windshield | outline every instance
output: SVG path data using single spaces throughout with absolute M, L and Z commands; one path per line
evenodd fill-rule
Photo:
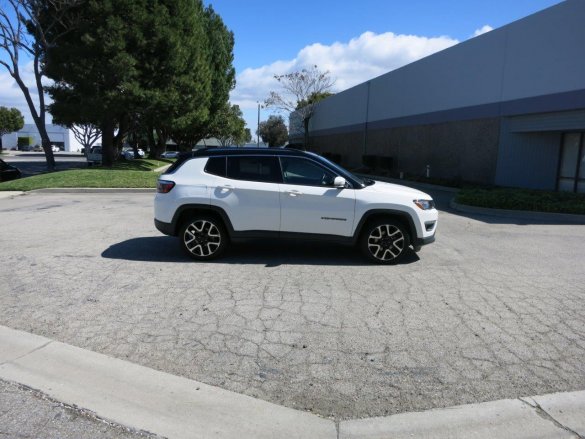
M 329 167 L 336 171 L 342 176 L 343 176 L 347 179 L 348 177 L 356 181 L 363 186 L 368 186 L 374 183 L 374 181 L 370 179 L 366 178 L 365 179 L 357 176 L 349 171 L 326 158 L 310 152 L 307 153 L 317 156 L 321 160 L 328 164 Z

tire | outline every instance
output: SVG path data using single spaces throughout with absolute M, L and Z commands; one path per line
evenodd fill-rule
M 399 221 L 390 218 L 376 220 L 367 224 L 361 234 L 359 243 L 361 250 L 370 261 L 380 264 L 394 264 L 400 261 L 409 250 L 410 240 L 410 236 L 407 228 Z
M 211 260 L 220 257 L 225 251 L 228 245 L 229 238 L 222 221 L 212 216 L 202 215 L 196 215 L 191 217 L 186 221 L 182 225 L 179 236 L 183 250 L 192 258 L 200 261 Z

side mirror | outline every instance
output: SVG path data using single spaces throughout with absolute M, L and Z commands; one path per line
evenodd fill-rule
M 340 176 L 336 176 L 334 180 L 333 186 L 338 189 L 342 189 L 346 187 L 347 183 L 346 179 Z

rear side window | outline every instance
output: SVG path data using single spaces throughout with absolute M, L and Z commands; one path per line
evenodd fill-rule
M 279 162 L 277 157 L 248 156 L 235 156 L 227 158 L 227 177 L 233 179 L 263 182 L 280 183 L 282 179 Z
M 207 162 L 205 168 L 205 172 L 209 174 L 225 177 L 226 175 L 226 157 L 210 157 Z

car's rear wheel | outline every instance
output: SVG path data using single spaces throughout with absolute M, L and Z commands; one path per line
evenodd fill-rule
M 191 217 L 184 222 L 179 235 L 183 248 L 189 256 L 196 260 L 210 260 L 218 257 L 222 255 L 226 248 L 228 243 L 228 235 L 222 222 L 214 217 L 201 215 Z
M 371 223 L 367 224 L 362 233 L 360 240 L 360 246 L 362 251 L 367 258 L 375 263 L 384 264 L 393 264 L 399 262 L 408 251 L 410 243 L 410 237 L 407 229 L 401 222 L 390 218 L 372 221 Z

